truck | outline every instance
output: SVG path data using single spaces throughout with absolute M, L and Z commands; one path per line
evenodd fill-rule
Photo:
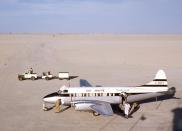
M 53 76 L 50 72 L 50 71 L 46 72 L 43 72 L 42 79 L 49 80 L 53 79 Z
M 18 73 L 18 78 L 20 81 L 28 79 L 35 80 L 39 77 L 38 76 L 36 73 L 29 72 L 25 72 L 27 73 L 19 74 Z
M 59 72 L 58 77 L 60 80 L 65 79 L 69 79 L 69 73 L 67 72 Z

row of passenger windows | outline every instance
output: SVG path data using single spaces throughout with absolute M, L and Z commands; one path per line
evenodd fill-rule
M 119 93 L 74 93 L 70 94 L 60 94 L 61 96 L 68 97 L 70 96 L 75 97 L 86 97 L 99 96 L 119 96 Z

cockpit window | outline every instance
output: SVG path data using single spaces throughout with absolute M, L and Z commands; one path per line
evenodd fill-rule
M 59 94 L 59 96 L 65 97 L 69 97 L 70 95 L 66 92 L 64 91 L 66 90 L 61 91 L 60 89 L 57 93 Z M 68 90 L 67 89 L 67 91 L 68 91 Z
M 69 91 L 67 90 L 63 90 L 64 93 L 67 93 Z

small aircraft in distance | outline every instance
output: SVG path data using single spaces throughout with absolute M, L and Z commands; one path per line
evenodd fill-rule
M 138 103 L 144 100 L 161 96 L 165 96 L 170 95 L 174 96 L 175 92 L 176 92 L 175 87 L 173 87 L 169 88 L 168 85 L 166 76 L 164 71 L 163 70 L 159 70 L 156 75 L 154 79 L 150 82 L 146 84 L 140 86 L 126 87 L 93 87 L 88 84 L 86 84 L 90 86 L 88 87 L 64 87 L 66 86 L 61 87 L 59 91 L 49 94 L 43 97 L 43 110 L 46 110 L 45 111 L 49 109 L 46 105 L 48 103 L 55 104 L 55 108 L 60 109 L 62 105 L 75 107 L 75 110 L 82 111 L 87 111 L 92 112 L 94 116 L 101 115 L 108 116 L 113 115 L 113 110 L 111 106 L 112 105 L 117 105 L 121 108 L 120 109 L 124 111 L 124 104 L 127 103 L 130 105 L 129 113 L 133 109 L 139 105 Z

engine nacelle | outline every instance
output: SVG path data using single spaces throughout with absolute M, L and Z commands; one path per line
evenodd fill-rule
M 75 106 L 75 110 L 82 111 L 86 111 L 93 110 L 89 107 L 93 105 L 92 103 L 80 103 L 73 105 Z

